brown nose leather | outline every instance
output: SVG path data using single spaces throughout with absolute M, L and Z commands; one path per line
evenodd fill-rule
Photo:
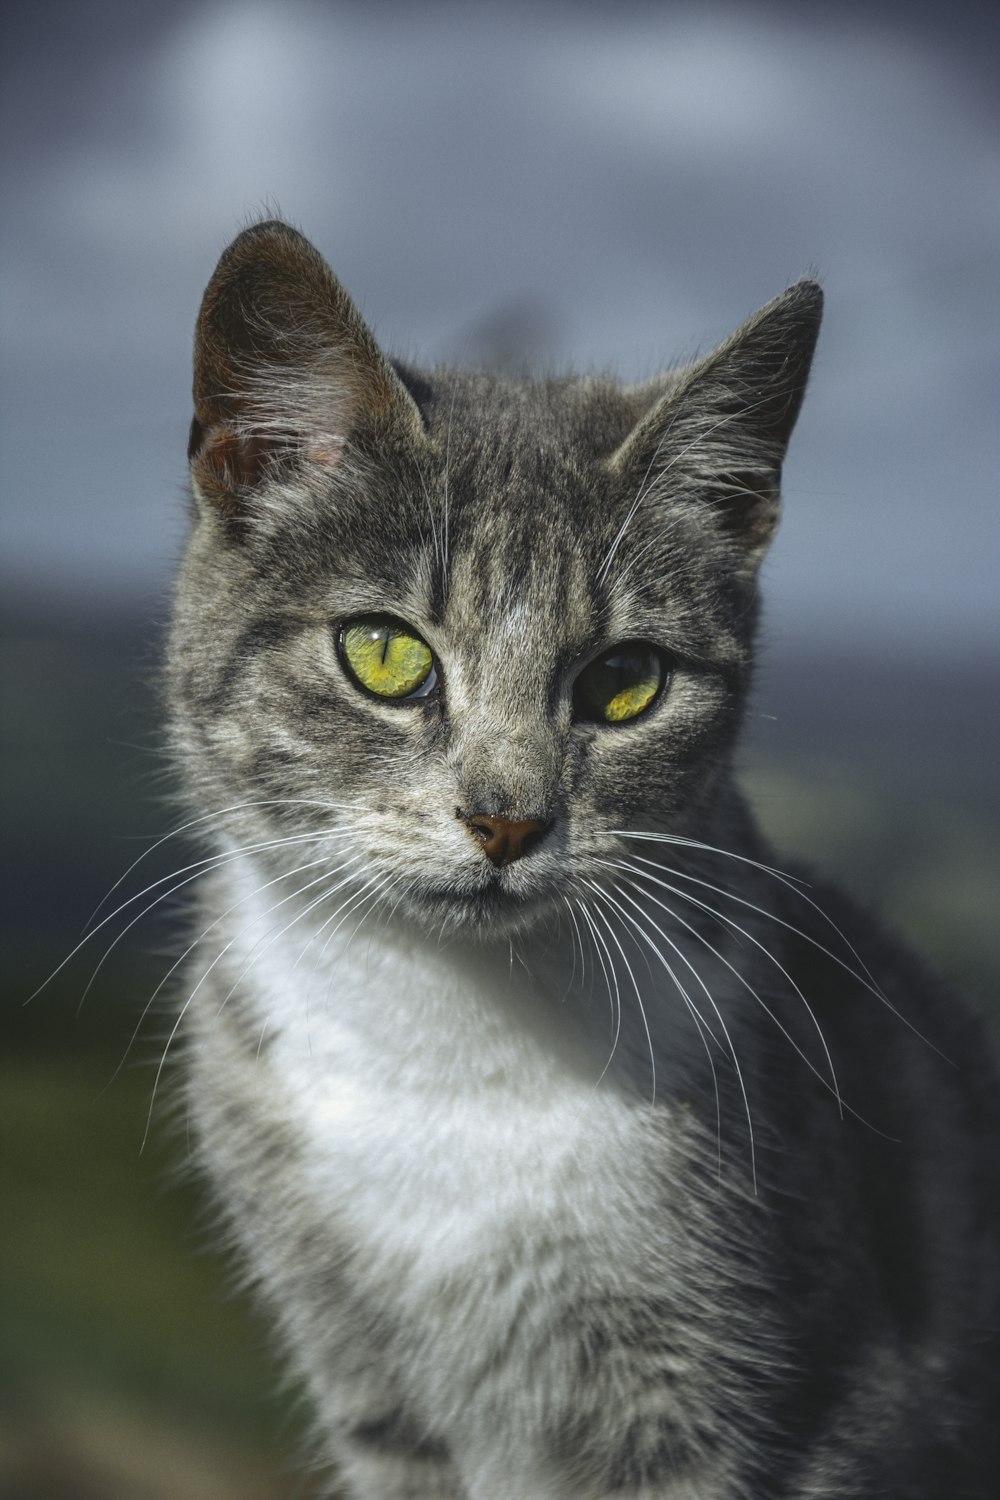
M 516 820 L 490 815 L 463 815 L 464 820 L 476 837 L 480 840 L 484 851 L 490 860 L 498 867 L 516 860 L 524 854 L 536 843 L 547 826 L 545 822 L 536 819 Z

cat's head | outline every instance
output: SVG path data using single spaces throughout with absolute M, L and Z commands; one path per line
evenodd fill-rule
M 698 832 L 723 777 L 746 689 L 756 606 L 756 568 L 777 522 L 781 462 L 800 405 L 819 324 L 822 293 L 813 281 L 793 285 L 704 360 L 637 388 L 595 378 L 517 382 L 445 371 L 424 377 L 389 361 L 315 249 L 288 225 L 271 222 L 247 230 L 225 252 L 205 294 L 196 334 L 191 462 L 195 517 L 179 593 L 170 667 L 176 740 L 205 813 L 218 814 L 232 841 L 258 845 L 304 835 L 357 887 L 421 921 L 497 933 L 531 921 L 601 874 L 629 829 Z M 303 841 L 258 851 L 263 860 L 304 862 Z

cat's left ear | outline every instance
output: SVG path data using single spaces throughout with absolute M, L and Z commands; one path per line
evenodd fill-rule
M 755 567 L 773 534 L 779 514 L 781 465 L 803 398 L 821 320 L 823 295 L 817 282 L 803 279 L 764 307 L 707 357 L 677 374 L 612 457 L 611 465 L 625 482 L 627 494 L 654 505 L 658 496 L 694 501 L 709 506 L 716 525 L 738 542 L 748 564 Z

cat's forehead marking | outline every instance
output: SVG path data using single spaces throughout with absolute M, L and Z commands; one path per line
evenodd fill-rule
M 539 649 L 545 656 L 586 637 L 591 628 L 593 611 L 586 563 L 572 539 L 510 533 L 505 537 L 498 525 L 493 536 L 479 537 L 451 558 L 444 623 L 449 630 L 487 651 Z

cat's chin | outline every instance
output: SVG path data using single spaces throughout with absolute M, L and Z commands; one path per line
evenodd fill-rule
M 484 941 L 512 936 L 529 930 L 545 920 L 557 907 L 557 896 L 542 889 L 523 893 L 506 888 L 498 881 L 473 890 L 445 886 L 410 889 L 401 908 L 425 930 L 437 935 L 462 934 Z

